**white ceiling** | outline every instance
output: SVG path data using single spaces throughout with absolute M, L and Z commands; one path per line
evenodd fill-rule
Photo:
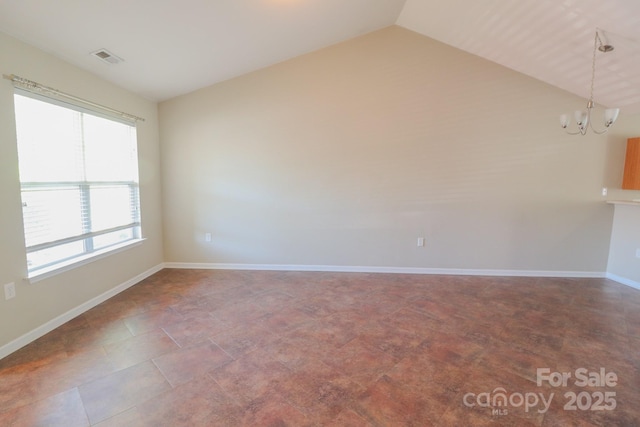
M 640 112 L 640 0 L 219 0 L 0 0 L 0 30 L 154 101 L 164 100 L 390 25 L 397 24 L 536 78 L 584 97 L 588 97 L 594 33 L 596 28 L 602 29 L 607 42 L 615 46 L 614 52 L 598 56 L 594 101 L 607 106 L 622 107 L 623 112 Z M 90 54 L 103 47 L 124 59 L 123 63 L 110 66 Z M 6 75 L 13 71 L 1 69 Z
M 606 43 L 613 45 L 615 50 L 609 53 L 601 53 L 597 56 L 594 101 L 608 107 L 621 107 L 622 112 L 640 112 L 640 0 L 407 0 L 397 24 L 495 62 L 586 98 L 589 94 L 595 29 L 601 29 Z

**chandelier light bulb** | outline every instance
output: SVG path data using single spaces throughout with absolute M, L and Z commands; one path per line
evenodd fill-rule
M 605 121 L 606 121 L 605 125 L 608 127 L 612 125 L 617 120 L 619 113 L 619 108 L 612 108 L 610 109 L 606 109 L 605 112 Z
M 575 119 L 578 126 L 586 126 L 588 122 L 588 119 L 587 112 L 577 110 L 574 114 Z

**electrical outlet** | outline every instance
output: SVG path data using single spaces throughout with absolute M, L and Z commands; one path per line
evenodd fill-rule
M 16 295 L 15 283 L 12 282 L 4 285 L 5 300 L 13 299 Z
M 205 240 L 206 242 L 210 242 L 212 241 L 212 237 L 211 233 L 205 233 Z
M 418 237 L 417 240 L 417 246 L 420 247 L 424 247 L 425 242 L 425 238 L 423 237 Z
M 608 191 L 607 187 L 603 187 L 602 190 L 602 196 L 607 196 L 608 192 Z

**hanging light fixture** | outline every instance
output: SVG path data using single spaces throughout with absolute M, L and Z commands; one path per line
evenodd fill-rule
M 619 114 L 619 108 L 611 108 L 605 110 L 604 125 L 604 129 L 600 130 L 594 129 L 591 118 L 592 112 L 594 107 L 593 96 L 595 74 L 596 58 L 596 51 L 607 53 L 613 51 L 614 47 L 608 44 L 603 43 L 596 28 L 593 51 L 590 95 L 587 104 L 586 111 L 575 111 L 574 116 L 578 129 L 577 131 L 573 132 L 567 130 L 571 120 L 567 114 L 560 115 L 560 122 L 562 127 L 568 134 L 575 135 L 585 135 L 590 127 L 595 134 L 604 134 L 617 119 Z

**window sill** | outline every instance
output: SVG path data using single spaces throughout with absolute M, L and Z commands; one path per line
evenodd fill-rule
M 114 254 L 127 250 L 140 245 L 147 239 L 144 238 L 132 240 L 98 251 L 61 263 L 30 273 L 27 278 L 27 282 L 32 284 L 76 268 L 107 257 Z

